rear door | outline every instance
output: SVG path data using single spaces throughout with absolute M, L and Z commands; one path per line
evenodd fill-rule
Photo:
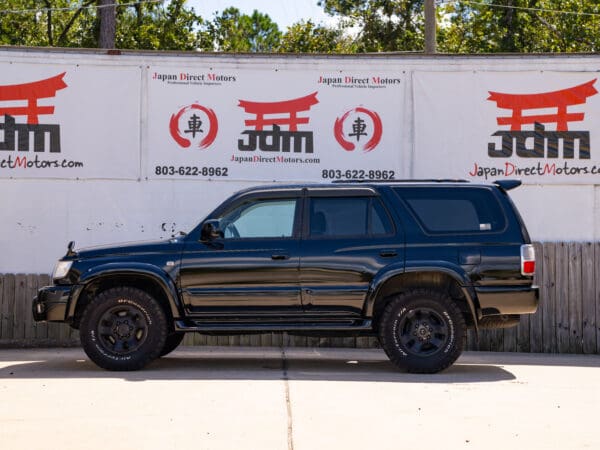
M 403 243 L 400 230 L 396 229 L 390 215 L 381 199 L 374 190 L 366 188 L 347 189 L 309 189 L 305 211 L 300 268 L 300 282 L 302 290 L 302 300 L 306 312 L 317 312 L 334 316 L 356 316 L 361 315 L 368 290 L 372 279 L 382 267 L 392 263 L 403 261 Z

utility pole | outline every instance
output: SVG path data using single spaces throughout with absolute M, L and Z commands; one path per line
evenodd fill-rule
M 435 0 L 425 0 L 424 6 L 425 20 L 425 54 L 432 54 L 436 53 L 436 9 Z
M 116 19 L 116 0 L 98 0 L 98 13 L 100 25 L 98 47 L 106 49 L 115 49 Z

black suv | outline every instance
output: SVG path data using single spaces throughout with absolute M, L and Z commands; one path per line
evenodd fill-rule
M 33 303 L 34 320 L 66 322 L 80 331 L 81 342 L 88 356 L 99 366 L 111 370 L 136 370 L 177 348 L 186 332 L 226 335 L 265 332 L 317 335 L 377 335 L 385 352 L 396 366 L 411 372 L 434 373 L 449 367 L 461 354 L 467 328 L 509 327 L 518 323 L 520 314 L 535 313 L 538 302 L 538 288 L 532 285 L 535 266 L 534 250 L 523 222 L 506 192 L 521 182 L 504 180 L 488 186 L 459 181 L 426 181 L 307 184 L 257 187 L 238 192 L 218 207 L 189 234 L 164 241 L 75 250 L 70 242 L 67 254 L 58 262 L 53 275 L 54 285 L 40 289 Z

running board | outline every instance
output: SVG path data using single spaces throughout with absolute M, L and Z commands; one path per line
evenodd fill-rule
M 317 331 L 367 331 L 372 329 L 372 320 L 343 321 L 337 322 L 332 321 L 328 322 L 286 323 L 268 322 L 263 323 L 217 322 L 182 320 L 175 320 L 175 330 L 187 332 L 220 332 L 224 333 L 229 332 L 262 332 Z

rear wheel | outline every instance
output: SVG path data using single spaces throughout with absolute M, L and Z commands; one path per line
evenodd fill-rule
M 409 372 L 418 373 L 435 373 L 445 369 L 454 363 L 461 354 L 465 338 L 466 326 L 461 311 L 447 294 L 430 290 L 421 289 L 409 291 L 396 297 L 386 307 L 383 313 L 379 327 L 379 337 L 381 344 L 391 361 L 400 368 Z
M 94 363 L 107 370 L 124 371 L 140 369 L 159 356 L 160 352 L 164 348 L 167 334 L 167 328 L 165 315 L 161 307 L 155 299 L 140 289 L 128 287 L 116 287 L 105 291 L 96 296 L 86 307 L 83 313 L 80 325 L 80 337 L 82 345 L 86 353 Z

